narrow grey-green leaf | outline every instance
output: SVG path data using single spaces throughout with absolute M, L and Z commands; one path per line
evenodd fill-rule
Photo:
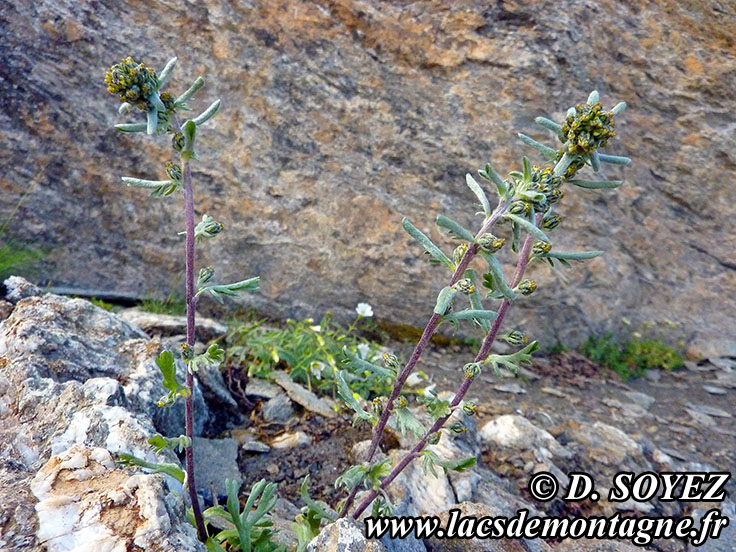
M 535 120 L 536 123 L 556 133 L 561 133 L 562 125 L 559 124 L 547 118 L 543 117 L 536 117 Z
M 497 316 L 497 312 L 489 310 L 466 309 L 461 311 L 452 313 L 444 318 L 446 322 L 471 320 L 486 321 L 495 319 Z
M 470 173 L 466 173 L 466 182 L 468 186 L 473 192 L 476 196 L 482 206 L 484 212 L 487 218 L 491 213 L 490 203 L 485 193 L 479 183 L 474 179 Z
M 562 176 L 566 171 L 572 162 L 573 162 L 574 158 L 573 156 L 566 152 L 565 152 L 562 157 L 555 166 L 553 171 L 555 176 Z
M 166 108 L 161 99 L 160 100 L 159 92 L 155 91 L 149 95 L 148 99 L 152 105 L 156 108 L 158 112 L 165 112 Z
M 591 251 L 575 252 L 557 252 L 553 251 L 546 254 L 545 256 L 561 260 L 570 260 L 581 261 L 591 259 L 599 256 L 603 254 L 603 251 L 597 250 L 589 250 Z
M 121 179 L 129 186 L 133 187 L 146 188 L 158 188 L 164 186 L 175 184 L 176 182 L 172 180 L 149 180 L 141 179 L 130 177 L 122 177 Z
M 526 156 L 523 156 L 522 163 L 523 161 L 523 181 L 527 183 L 531 182 L 531 168 L 529 160 Z
M 542 153 L 546 158 L 550 159 L 554 159 L 557 153 L 555 149 L 540 143 L 528 136 L 522 133 L 518 133 L 519 138 L 526 144 L 532 147 Z
M 617 105 L 612 108 L 612 112 L 614 116 L 618 116 L 620 114 L 625 110 L 627 106 L 626 102 L 619 102 Z
M 475 286 L 474 290 L 469 296 L 469 301 L 473 310 L 485 310 L 483 306 L 479 288 L 481 287 L 477 283 L 477 276 L 474 270 L 468 269 L 465 273 L 465 277 L 470 279 Z M 490 329 L 490 325 L 488 321 L 481 318 L 474 321 L 481 326 L 486 332 Z
M 599 102 L 599 95 L 598 91 L 594 90 L 590 93 L 586 104 L 593 105 Z
M 436 224 L 450 231 L 456 235 L 472 243 L 475 238 L 472 233 L 453 220 L 441 214 L 436 217 Z
M 589 159 L 590 159 L 591 166 L 594 172 L 599 172 L 600 168 L 600 160 L 599 155 L 597 151 L 595 151 L 590 155 Z
M 172 75 L 178 59 L 177 57 L 173 57 L 167 62 L 165 66 L 161 71 L 158 76 L 158 87 L 159 89 L 163 88 L 170 79 Z
M 488 265 L 489 270 L 493 277 L 493 284 L 497 291 L 500 291 L 503 295 L 505 297 L 512 300 L 516 298 L 514 291 L 508 286 L 500 263 L 494 254 L 483 253 L 482 254 Z
M 197 77 L 192 85 L 182 94 L 176 98 L 175 103 L 176 106 L 179 107 L 184 104 L 193 97 L 196 92 L 204 86 L 205 82 L 202 77 Z
M 155 106 L 151 106 L 147 112 L 147 127 L 146 125 L 147 134 L 151 135 L 155 134 L 158 124 L 158 111 Z
M 415 227 L 411 223 L 407 218 L 403 218 L 402 225 L 406 232 L 419 242 L 430 255 L 436 260 L 448 266 L 452 270 L 454 270 L 454 264 L 429 238 Z
M 132 133 L 146 131 L 147 129 L 147 123 L 124 123 L 122 124 L 116 124 L 115 127 L 118 131 Z
M 506 193 L 507 189 L 506 183 L 503 180 L 492 166 L 490 163 L 486 163 L 483 169 L 478 173 L 483 177 L 493 182 L 496 186 L 498 190 L 499 195 L 502 196 Z
M 435 307 L 434 308 L 434 313 L 441 315 L 444 315 L 447 311 L 449 306 L 457 292 L 457 290 L 451 287 L 444 287 L 438 295 Z
M 622 183 L 622 181 L 595 181 L 575 179 L 565 181 L 571 184 L 584 188 L 589 189 L 608 189 L 615 188 L 619 187 Z
M 187 159 L 195 158 L 194 144 L 196 135 L 196 124 L 191 120 L 187 120 L 182 126 L 182 131 L 184 138 L 184 146 L 181 152 L 182 158 Z
M 217 112 L 219 110 L 221 101 L 219 99 L 214 102 L 202 113 L 192 121 L 198 126 L 202 124 L 212 118 Z
M 358 357 L 350 352 L 345 346 L 343 349 L 343 353 L 347 358 L 350 365 L 357 370 L 362 371 L 367 371 L 377 375 L 394 379 L 397 375 L 390 370 L 376 365 Z
M 526 219 L 512 214 L 508 213 L 504 215 L 504 218 L 508 219 L 516 223 L 522 227 L 529 234 L 544 242 L 550 243 L 549 239 L 544 232 L 535 225 Z
M 623 156 L 619 156 L 603 154 L 601 153 L 599 156 L 600 161 L 611 164 L 627 165 L 631 163 L 631 159 L 627 157 Z

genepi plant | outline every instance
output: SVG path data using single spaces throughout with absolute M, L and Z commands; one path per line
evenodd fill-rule
M 361 406 L 347 383 L 343 372 L 338 373 L 340 395 L 355 413 L 356 422 L 367 422 L 373 425 L 373 436 L 363 464 L 351 467 L 335 484 L 345 486 L 350 493 L 338 509 L 341 517 L 347 516 L 359 490 L 364 488 L 368 491 L 352 513 L 356 520 L 373 502 L 373 514 L 378 515 L 391 507 L 382 500 L 374 501 L 411 461 L 421 456 L 424 470 L 434 472 L 436 467 L 461 471 L 472 465 L 475 459 L 456 462 L 443 461 L 425 445 L 439 442 L 440 430 L 458 407 L 467 415 L 474 415 L 475 405 L 464 399 L 472 383 L 484 366 L 489 366 L 499 375 L 501 367 L 517 372 L 521 364 L 530 362 L 531 355 L 538 347 L 537 342 L 528 343 L 526 335 L 517 329 L 498 335 L 511 304 L 532 295 L 537 289 L 537 282 L 523 277 L 530 263 L 538 261 L 570 267 L 570 261 L 582 261 L 602 255 L 602 251 L 566 252 L 554 251 L 547 233 L 556 229 L 563 218 L 552 211 L 563 195 L 563 184 L 569 184 L 587 189 L 617 188 L 622 181 L 577 179 L 576 174 L 587 164 L 598 173 L 602 163 L 629 165 L 629 158 L 599 152 L 615 134 L 614 120 L 627 106 L 622 101 L 609 111 L 602 109 L 598 92 L 593 91 L 587 101 L 569 109 L 562 125 L 544 117 L 535 118 L 538 124 L 554 132 L 562 145 L 556 150 L 520 133 L 520 140 L 540 152 L 547 162 L 545 167 L 532 166 L 527 158 L 523 157 L 523 170 L 512 172 L 504 180 L 489 163 L 478 171 L 481 180 L 495 186 L 499 199 L 494 209 L 479 182 L 468 173 L 465 181 L 480 203 L 483 222 L 475 234 L 444 215 L 437 216 L 436 224 L 461 242 L 450 257 L 405 218 L 402 227 L 422 245 L 432 262 L 445 267 L 451 274 L 448 285 L 439 292 L 433 312 L 411 356 L 403 367 L 394 355 L 386 354 L 382 366 L 355 360 L 356 368 L 388 377 L 394 382 L 388 401 L 375 400 L 370 412 Z M 435 331 L 441 323 L 456 324 L 470 322 L 482 327 L 486 335 L 474 360 L 462 367 L 463 380 L 450 402 L 431 394 L 420 398 L 433 424 L 428 429 L 412 414 L 402 390 Z M 392 414 L 400 431 L 408 431 L 421 438 L 410 452 L 392 469 L 389 459 L 372 462 L 385 428 Z M 495 226 L 510 222 L 511 249 L 517 256 L 515 271 L 509 282 L 496 255 L 508 241 L 491 233 Z M 526 345 L 510 355 L 490 354 L 495 339 L 502 339 L 514 346 Z M 480 281 L 468 264 L 479 255 L 488 267 Z M 487 289 L 486 298 L 501 300 L 497 311 L 486 310 L 481 297 L 480 287 Z M 323 517 L 324 509 L 312 508 L 302 521 Z M 469 307 L 458 311 L 454 305 L 463 294 L 468 297 Z M 466 431 L 462 422 L 455 422 L 449 429 L 454 432 Z
M 199 128 L 216 114 L 220 107 L 220 99 L 216 100 L 201 114 L 180 124 L 179 113 L 191 111 L 187 104 L 204 85 L 204 79 L 199 76 L 186 91 L 177 96 L 162 90 L 170 79 L 178 59 L 173 57 L 158 74 L 147 66 L 128 57 L 109 69 L 105 76 L 108 91 L 118 96 L 121 102 L 119 114 L 127 114 L 137 109 L 146 113 L 146 122 L 116 124 L 115 128 L 125 133 L 145 132 L 152 136 L 172 135 L 172 149 L 179 159 L 179 164 L 169 160 L 165 165 L 166 178 L 162 180 L 148 180 L 135 177 L 122 177 L 123 181 L 130 186 L 148 189 L 153 197 L 165 197 L 181 191 L 184 197 L 185 231 L 180 233 L 185 235 L 185 291 L 187 332 L 181 355 L 187 367 L 184 385 L 177 380 L 175 359 L 172 351 L 163 351 L 155 361 L 163 376 L 163 385 L 168 393 L 157 402 L 160 407 L 171 407 L 182 397 L 185 405 L 185 435 L 172 438 L 158 435 L 148 440 L 158 452 L 167 447 L 184 452 L 186 461 L 185 473 L 173 464 L 152 464 L 128 455 L 121 455 L 121 461 L 172 475 L 187 486 L 192 506 L 193 520 L 200 540 L 207 541 L 207 533 L 203 516 L 197 496 L 194 471 L 193 424 L 194 417 L 193 398 L 194 374 L 204 366 L 219 366 L 225 353 L 214 343 L 203 354 L 195 355 L 195 309 L 199 295 L 207 293 L 222 303 L 224 298 L 235 296 L 242 291 L 258 290 L 259 277 L 228 284 L 213 284 L 214 268 L 210 266 L 200 269 L 195 281 L 195 243 L 215 237 L 223 231 L 224 225 L 205 213 L 199 223 L 195 225 L 195 216 L 191 161 L 199 159 L 195 149 L 195 140 Z M 255 498 L 262 493 L 261 505 L 265 505 L 276 490 L 261 481 L 251 494 Z M 251 525 L 244 520 L 236 523 L 239 537 L 248 536 L 249 542 L 242 544 L 244 550 L 250 550 Z M 220 546 L 210 541 L 209 546 Z

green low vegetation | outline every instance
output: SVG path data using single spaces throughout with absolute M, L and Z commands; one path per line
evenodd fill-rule
M 654 369 L 672 370 L 683 366 L 683 359 L 678 351 L 660 340 L 650 339 L 635 339 L 621 341 L 615 338 L 611 332 L 603 336 L 591 336 L 580 346 L 580 352 L 592 360 L 614 371 L 625 381 L 631 378 L 643 376 L 647 370 Z
M 186 315 L 186 302 L 184 298 L 177 294 L 171 294 L 164 299 L 150 298 L 143 299 L 139 306 L 142 310 L 157 314 L 180 315 Z

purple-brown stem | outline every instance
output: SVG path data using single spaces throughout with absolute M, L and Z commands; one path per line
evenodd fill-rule
M 398 397 L 407 379 L 414 369 L 428 343 L 429 343 L 441 320 L 441 315 L 433 313 L 428 322 L 409 360 L 398 376 L 390 396 L 373 433 L 371 444 L 366 455 L 366 462 L 370 462 L 380 444 L 383 432 L 388 422 L 394 402 Z M 453 274 L 449 286 L 454 285 L 462 278 L 470 263 L 478 252 L 479 246 L 473 242 L 468 248 Z M 500 201 L 496 208 L 476 235 L 476 239 L 490 230 L 505 212 L 509 201 Z M 358 490 L 357 484 L 349 493 L 339 517 L 345 516 L 353 502 Z
M 194 225 L 194 199 L 191 170 L 189 160 L 184 160 L 182 166 L 185 201 L 186 233 L 186 297 L 187 319 L 187 345 L 193 348 L 195 340 L 195 305 L 196 301 L 194 279 L 195 244 Z M 192 373 L 187 365 L 185 384 L 187 389 L 187 395 L 185 399 L 185 434 L 190 444 L 185 449 L 187 484 L 199 538 L 203 543 L 208 539 L 197 495 L 194 469 L 193 430 L 194 409 L 193 400 L 194 382 Z
M 448 415 L 437 420 L 414 447 L 381 483 L 380 488 L 385 489 L 406 467 L 409 463 L 417 457 L 424 448 L 430 435 L 439 431 L 450 416 Z M 510 305 L 509 299 L 504 299 L 499 309 L 498 314 L 478 353 L 475 358 L 475 362 L 481 362 L 486 359 L 505 317 Z M 520 282 L 528 265 L 530 254 L 534 241 L 533 236 L 527 236 L 522 247 L 511 287 L 516 287 Z M 456 392 L 454 397 L 450 404 L 452 410 L 461 403 L 474 379 L 465 378 Z M 371 490 L 358 506 L 353 514 L 353 518 L 357 519 L 373 501 L 378 495 L 378 490 Z M 351 494 L 353 498 L 357 491 L 357 486 Z M 537 219 L 537 225 L 541 219 L 540 214 Z M 347 503 L 342 512 L 346 512 Z

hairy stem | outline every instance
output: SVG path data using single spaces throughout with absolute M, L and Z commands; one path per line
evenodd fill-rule
M 182 164 L 185 204 L 186 230 L 186 299 L 187 321 L 187 345 L 193 348 L 195 340 L 195 287 L 194 283 L 195 239 L 194 230 L 195 226 L 194 207 L 194 199 L 191 170 L 188 158 Z M 187 484 L 199 539 L 204 542 L 208 539 L 197 495 L 194 468 L 193 429 L 194 411 L 193 396 L 194 386 L 193 375 L 187 366 L 185 385 L 188 391 L 185 401 L 185 433 L 190 443 L 185 449 Z
M 406 467 L 413 460 L 418 457 L 420 453 L 424 448 L 430 435 L 440 430 L 451 415 L 448 415 L 437 420 L 414 447 L 381 483 L 380 488 L 385 489 Z M 499 309 L 498 314 L 478 353 L 475 358 L 475 362 L 482 362 L 487 358 L 491 348 L 511 304 L 508 299 L 504 299 Z M 530 254 L 534 241 L 533 237 L 527 236 L 520 252 L 515 273 L 512 282 L 511 287 L 517 286 L 523 277 L 529 262 Z M 465 378 L 456 392 L 449 408 L 453 409 L 461 403 L 474 379 Z M 352 518 L 357 519 L 373 501 L 378 495 L 378 490 L 371 490 L 356 508 Z M 351 494 L 353 498 L 357 492 L 357 486 Z M 537 216 L 537 225 L 541 219 L 541 215 Z
M 393 404 L 399 396 L 406 381 L 418 362 L 424 350 L 430 341 L 442 318 L 439 314 L 433 313 L 426 325 L 420 339 L 417 343 L 409 360 L 398 376 L 383 412 L 373 432 L 371 444 L 366 455 L 366 463 L 371 461 L 381 441 L 383 433 L 391 415 Z M 469 244 L 468 249 L 453 274 L 449 286 L 454 285 L 462 278 L 470 263 L 478 252 L 479 248 L 477 244 Z M 483 225 L 476 235 L 477 238 L 489 231 L 505 212 L 508 206 L 509 201 L 500 201 L 496 208 Z M 358 485 L 352 489 L 345 502 L 340 517 L 347 515 L 357 493 Z

